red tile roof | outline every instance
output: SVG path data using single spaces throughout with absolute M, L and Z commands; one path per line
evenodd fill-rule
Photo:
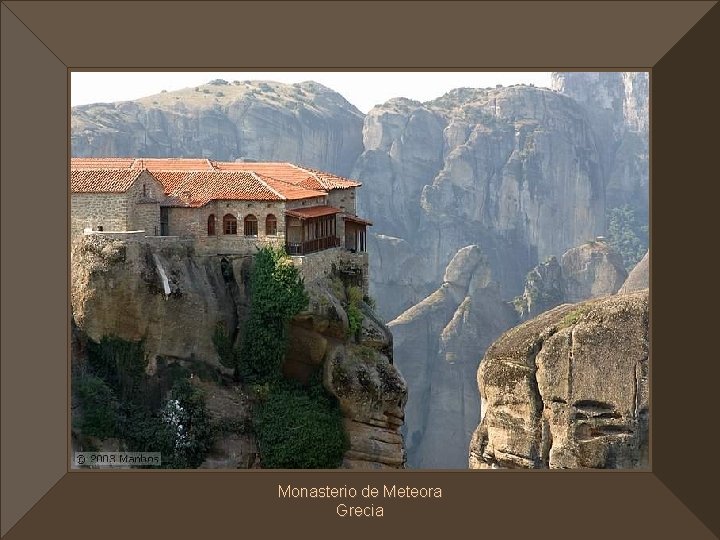
M 74 193 L 122 193 L 128 190 L 133 183 L 143 171 L 141 170 L 119 169 L 111 169 L 71 170 L 71 191 Z
M 342 210 L 338 208 L 327 206 L 313 206 L 315 207 L 299 208 L 285 211 L 285 214 L 302 219 L 312 218 L 336 214 L 342 212 Z
M 358 217 L 356 216 L 350 216 L 348 215 L 343 217 L 344 220 L 349 221 L 363 225 L 372 226 L 372 222 Z
M 184 206 L 200 207 L 213 200 L 244 200 L 267 201 L 283 200 L 282 195 L 267 186 L 251 173 L 240 171 L 223 171 L 212 170 L 208 171 L 191 171 L 185 174 L 185 178 L 170 191 L 166 191 L 167 195 L 175 199 Z
M 159 158 L 72 158 L 71 163 L 73 178 L 84 178 L 71 184 L 72 192 L 102 192 L 125 191 L 133 181 L 120 179 L 135 172 L 135 179 L 141 170 L 147 169 L 163 186 L 165 192 L 176 204 L 184 206 L 201 206 L 212 200 L 293 200 L 324 197 L 329 189 L 342 189 L 358 186 L 362 184 L 329 173 L 300 167 L 290 163 L 262 162 L 218 162 L 205 159 Z

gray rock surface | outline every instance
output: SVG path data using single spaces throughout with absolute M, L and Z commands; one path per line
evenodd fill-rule
M 649 467 L 648 290 L 624 295 L 617 295 L 573 305 L 562 305 L 506 332 L 488 350 L 477 372 L 482 404 L 481 418 L 469 448 L 469 467 L 474 468 L 645 468 Z
M 608 209 L 628 205 L 639 211 L 646 219 L 649 196 L 649 79 L 647 72 L 560 72 L 552 74 L 552 88 L 576 100 L 587 111 L 593 130 L 597 133 L 606 177 L 606 204 Z
M 479 247 L 474 245 L 462 248 L 447 267 L 444 282 L 435 292 L 388 324 L 394 336 L 395 362 L 410 388 L 405 414 L 406 426 L 404 430 L 408 456 L 408 466 L 414 468 L 466 468 L 467 444 L 476 425 L 479 411 L 479 397 L 474 376 L 483 350 L 503 331 L 515 323 L 516 317 L 512 308 L 501 298 L 497 284 L 492 281 L 488 264 Z
M 607 242 L 599 240 L 585 243 L 569 250 L 563 254 L 560 264 L 565 285 L 565 301 L 573 303 L 597 297 L 616 293 L 622 285 L 627 277 L 622 258 Z
M 133 101 L 85 105 L 73 107 L 71 122 L 72 156 L 201 157 L 229 161 L 241 158 L 268 161 L 287 161 L 347 175 L 362 150 L 362 114 L 337 93 L 313 81 L 294 84 L 257 81 L 237 81 L 225 83 L 217 82 L 192 88 L 162 93 Z
M 619 294 L 623 294 L 644 289 L 649 287 L 649 252 L 647 252 L 637 265 L 630 271 L 627 278 L 618 292 Z

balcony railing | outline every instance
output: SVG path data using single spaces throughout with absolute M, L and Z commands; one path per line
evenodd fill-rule
M 302 242 L 287 242 L 286 249 L 289 255 L 304 255 L 323 250 L 340 246 L 340 239 L 337 237 L 326 237 L 318 239 L 309 240 Z

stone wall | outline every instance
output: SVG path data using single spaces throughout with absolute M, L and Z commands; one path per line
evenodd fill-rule
M 258 238 L 272 237 L 270 238 L 284 237 L 284 214 L 285 204 L 280 201 L 269 202 L 259 201 L 243 201 L 219 200 L 211 202 L 200 208 L 188 208 L 174 207 L 169 209 L 169 231 L 171 235 L 204 237 L 208 237 L 208 219 L 212 214 L 215 218 L 215 236 L 223 236 L 223 217 L 229 213 L 237 219 L 237 230 L 238 236 L 244 236 L 244 219 L 249 215 L 256 216 L 258 223 Z M 266 219 L 270 214 L 277 219 L 277 235 L 268 235 L 266 228 Z
M 337 235 L 341 241 L 341 245 L 344 245 L 345 241 L 345 222 L 342 216 L 346 214 L 356 215 L 356 207 L 355 188 L 350 188 L 348 189 L 339 189 L 331 190 L 328 195 L 328 205 L 338 208 L 344 211 L 337 216 Z
M 127 191 L 127 196 L 129 204 L 128 224 L 128 228 L 132 230 L 144 230 L 149 235 L 159 235 L 160 231 L 160 205 L 167 202 L 162 184 L 144 170 L 139 177 Z
M 159 205 L 166 200 L 162 185 L 144 170 L 125 193 L 72 193 L 71 198 L 71 237 L 79 236 L 86 228 L 97 230 L 99 226 L 105 231 L 135 231 L 144 230 L 148 234 L 157 234 L 160 224 Z
M 96 231 L 100 226 L 105 231 L 128 231 L 128 198 L 126 193 L 73 193 L 71 197 L 71 238 L 82 234 L 85 227 Z
M 368 253 L 353 253 L 341 248 L 334 248 L 301 256 L 292 256 L 293 263 L 299 268 L 306 283 L 311 283 L 325 277 L 329 277 L 334 267 L 341 270 L 350 269 L 361 272 L 363 293 L 368 296 L 369 273 L 368 258 Z

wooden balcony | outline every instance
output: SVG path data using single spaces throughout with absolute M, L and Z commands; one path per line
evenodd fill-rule
M 340 239 L 336 237 L 326 237 L 300 242 L 286 242 L 286 250 L 289 255 L 303 255 L 341 246 L 340 245 Z

